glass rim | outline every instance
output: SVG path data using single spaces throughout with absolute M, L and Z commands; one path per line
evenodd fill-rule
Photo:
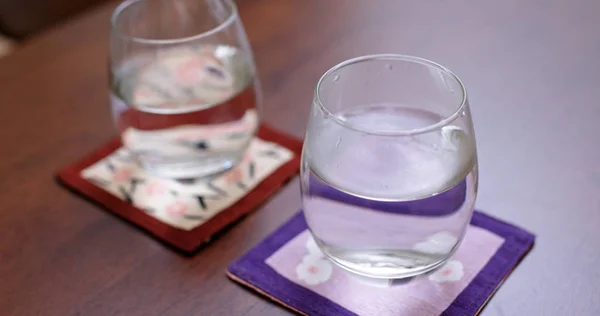
M 127 35 L 119 30 L 116 25 L 118 16 L 127 8 L 136 3 L 144 1 L 151 1 L 149 0 L 125 0 L 116 7 L 111 16 L 111 31 L 122 37 L 137 43 L 158 45 L 163 44 L 178 44 L 196 40 L 210 36 L 219 32 L 231 25 L 238 17 L 238 10 L 234 0 L 220 0 L 227 4 L 231 8 L 231 12 L 227 18 L 216 26 L 212 28 L 195 35 L 184 37 L 169 39 L 153 39 Z
M 460 78 L 447 68 L 437 63 L 427 59 L 410 55 L 396 54 L 371 54 L 352 58 L 341 62 L 332 67 L 323 74 L 318 81 L 315 90 L 315 101 L 322 111 L 337 123 L 346 128 L 366 134 L 382 136 L 408 136 L 426 133 L 442 128 L 459 117 L 466 107 L 467 101 L 467 92 L 463 83 Z M 328 109 L 325 106 L 321 99 L 320 92 L 319 92 L 324 80 L 336 71 L 346 66 L 370 60 L 387 60 L 404 61 L 421 64 L 430 67 L 435 68 L 443 72 L 459 84 L 462 94 L 462 99 L 460 103 L 452 114 L 433 124 L 418 128 L 412 129 L 387 132 L 386 131 L 368 130 L 353 126 L 338 118 Z

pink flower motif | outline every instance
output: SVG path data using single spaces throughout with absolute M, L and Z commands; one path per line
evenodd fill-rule
M 187 205 L 184 203 L 180 201 L 176 201 L 172 203 L 166 206 L 166 213 L 172 216 L 180 216 L 184 214 L 187 209 Z
M 225 180 L 227 184 L 232 184 L 238 182 L 242 180 L 242 173 L 240 169 L 236 167 L 230 171 L 225 175 Z
M 308 254 L 310 255 L 305 256 L 301 262 L 296 268 L 296 273 L 298 278 L 303 281 L 307 284 L 312 285 L 317 285 L 326 281 L 331 277 L 333 270 L 332 263 L 325 259 L 319 256 L 315 256 Z
M 429 280 L 438 283 L 459 281 L 464 275 L 463 266 L 461 262 L 457 260 L 449 260 L 446 264 L 436 271 L 428 276 Z
M 199 58 L 191 58 L 180 65 L 176 70 L 177 78 L 183 83 L 191 83 L 198 80 L 201 69 L 200 68 L 203 64 Z
M 250 151 L 246 151 L 243 157 L 242 161 L 244 162 L 248 162 L 252 161 L 253 156 L 251 152 Z
M 121 168 L 117 170 L 116 170 L 113 175 L 113 180 L 116 182 L 123 182 L 127 181 L 131 178 L 132 172 L 132 170 L 128 168 Z
M 134 93 L 134 99 L 143 99 L 148 98 L 152 96 L 152 94 L 150 91 L 143 89 L 136 89 Z
M 145 192 L 146 190 L 147 195 L 151 196 L 160 195 L 161 195 L 166 192 L 166 188 L 162 183 L 156 182 L 152 182 L 147 186 Z

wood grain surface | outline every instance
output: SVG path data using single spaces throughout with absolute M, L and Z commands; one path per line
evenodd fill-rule
M 437 61 L 455 71 L 467 85 L 477 134 L 481 178 L 478 208 L 525 227 L 538 235 L 536 247 L 513 273 L 484 310 L 483 315 L 596 315 L 600 313 L 600 250 L 600 145 L 600 103 L 600 19 L 600 2 L 592 0 L 419 1 L 399 0 L 305 0 L 301 1 L 239 0 L 241 15 L 254 50 L 264 93 L 263 111 L 266 122 L 302 138 L 315 81 L 327 68 L 346 58 L 368 53 L 389 52 L 416 55 Z M 284 315 L 290 312 L 229 281 L 224 274 L 226 266 L 289 218 L 300 206 L 298 180 L 294 180 L 257 211 L 243 220 L 193 258 L 180 256 L 128 224 L 56 185 L 52 173 L 109 140 L 116 132 L 109 113 L 107 64 L 108 34 L 112 3 L 30 39 L 12 55 L 0 60 L 0 276 L 0 315 Z

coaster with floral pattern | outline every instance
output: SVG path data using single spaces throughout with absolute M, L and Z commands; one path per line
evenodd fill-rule
M 58 172 L 58 178 L 66 186 L 110 211 L 144 229 L 166 243 L 185 252 L 193 252 L 214 234 L 261 204 L 298 172 L 300 160 L 301 141 L 262 125 L 259 130 L 257 136 L 251 141 L 248 149 L 241 162 L 226 172 L 210 179 L 195 179 L 177 180 L 160 178 L 145 172 L 122 146 L 120 139 L 115 139 L 80 161 Z
M 245 285 L 300 314 L 307 315 L 477 315 L 503 281 L 531 248 L 535 238 L 530 232 L 476 211 L 473 216 L 462 244 L 453 256 L 445 265 L 429 275 L 401 282 L 366 278 L 349 273 L 330 262 L 319 249 L 308 231 L 304 217 L 300 212 L 253 249 L 230 266 L 227 275 L 235 281 Z M 428 249 L 450 241 L 451 235 L 441 231 L 415 244 L 416 248 Z

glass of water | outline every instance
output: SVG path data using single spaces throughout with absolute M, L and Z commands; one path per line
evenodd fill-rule
M 111 19 L 110 58 L 110 78 L 112 114 L 125 147 L 134 155 L 145 170 L 158 176 L 172 178 L 195 178 L 208 176 L 226 170 L 236 164 L 248 146 L 258 127 L 257 97 L 258 91 L 255 68 L 250 47 L 234 2 L 230 0 L 127 0 L 117 7 Z
M 359 57 L 340 63 L 325 73 L 317 84 L 304 143 L 301 173 L 301 182 L 304 214 L 311 232 L 318 246 L 331 260 L 347 270 L 369 277 L 395 279 L 406 278 L 426 273 L 443 265 L 458 247 L 471 218 L 476 197 L 478 176 L 475 138 L 465 88 L 457 76 L 444 67 L 428 60 L 410 56 L 385 54 Z

